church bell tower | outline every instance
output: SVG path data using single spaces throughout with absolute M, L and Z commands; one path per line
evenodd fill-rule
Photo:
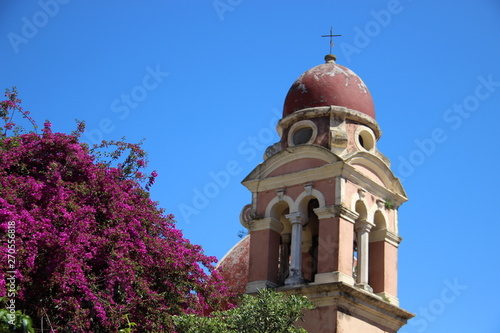
M 414 315 L 400 308 L 397 290 L 398 276 L 398 248 L 401 241 L 398 230 L 398 207 L 408 199 L 402 185 L 390 169 L 390 161 L 377 149 L 377 142 L 381 135 L 370 92 L 360 77 L 349 69 L 336 63 L 335 55 L 326 55 L 325 63 L 307 70 L 292 85 L 285 99 L 282 118 L 276 126 L 281 140 L 266 149 L 264 160 L 241 182 L 252 192 L 252 202 L 243 208 L 240 219 L 250 233 L 248 280 L 245 291 L 252 294 L 261 288 L 273 288 L 286 293 L 304 294 L 317 306 L 314 310 L 308 311 L 301 326 L 311 332 L 396 332 Z

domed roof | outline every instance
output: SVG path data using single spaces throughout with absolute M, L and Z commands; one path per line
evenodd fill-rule
M 246 285 L 248 283 L 249 263 L 249 258 L 250 236 L 248 235 L 241 240 L 222 258 L 217 266 L 220 270 L 221 274 L 227 283 L 227 287 L 231 293 L 237 296 L 241 295 L 245 293 Z
M 375 113 L 373 101 L 370 92 L 359 76 L 349 69 L 343 66 L 336 64 L 333 59 L 326 56 L 327 62 L 312 68 L 304 73 L 293 83 L 286 96 L 283 111 L 283 117 L 299 110 L 312 107 L 327 106 L 341 106 L 361 112 L 375 119 Z

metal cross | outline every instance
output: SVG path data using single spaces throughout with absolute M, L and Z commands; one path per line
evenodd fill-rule
M 332 26 L 330 29 L 330 34 L 328 35 L 323 35 L 320 37 L 330 37 L 330 55 L 332 52 L 332 48 L 334 45 L 333 41 L 333 37 L 338 37 L 343 35 L 333 35 Z

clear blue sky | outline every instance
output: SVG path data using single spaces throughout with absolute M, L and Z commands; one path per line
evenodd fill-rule
M 328 40 L 319 36 L 328 33 L 331 25 L 339 35 L 334 50 L 339 63 L 352 69 L 367 83 L 375 102 L 378 122 L 384 133 L 377 147 L 392 160 L 393 170 L 402 178 L 410 200 L 400 208 L 400 233 L 404 239 L 400 248 L 400 306 L 418 315 L 401 332 L 500 332 L 497 280 L 500 274 L 499 178 L 500 70 L 500 4 L 499 0 L 455 1 L 410 0 L 370 1 L 256 1 L 238 0 L 84 1 L 52 0 L 30 1 L 2 0 L 0 4 L 0 88 L 18 87 L 24 106 L 40 124 L 48 118 L 56 131 L 69 132 L 75 128 L 74 118 L 87 120 L 88 140 L 127 138 L 134 143 L 146 137 L 145 148 L 150 154 L 150 168 L 160 174 L 151 197 L 178 219 L 178 226 L 190 240 L 203 246 L 207 254 L 221 258 L 238 239 L 240 209 L 252 199 L 249 192 L 239 183 L 262 159 L 264 148 L 278 140 L 274 127 L 290 84 L 304 71 L 323 62 L 323 57 L 329 50 Z

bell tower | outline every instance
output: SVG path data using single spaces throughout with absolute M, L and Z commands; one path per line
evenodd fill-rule
M 248 284 L 245 292 L 252 293 L 261 288 L 272 287 L 286 293 L 297 293 L 305 295 L 317 306 L 306 314 L 303 326 L 310 332 L 395 332 L 414 315 L 400 308 L 397 291 L 398 267 L 398 248 L 401 241 L 398 231 L 398 209 L 407 199 L 404 189 L 390 168 L 390 161 L 377 149 L 377 142 L 381 135 L 370 92 L 360 77 L 347 68 L 337 64 L 334 55 L 327 55 L 324 63 L 305 72 L 293 83 L 285 99 L 282 118 L 276 126 L 281 140 L 266 149 L 264 160 L 241 182 L 252 192 L 252 202 L 243 209 L 239 220 L 250 232 Z

